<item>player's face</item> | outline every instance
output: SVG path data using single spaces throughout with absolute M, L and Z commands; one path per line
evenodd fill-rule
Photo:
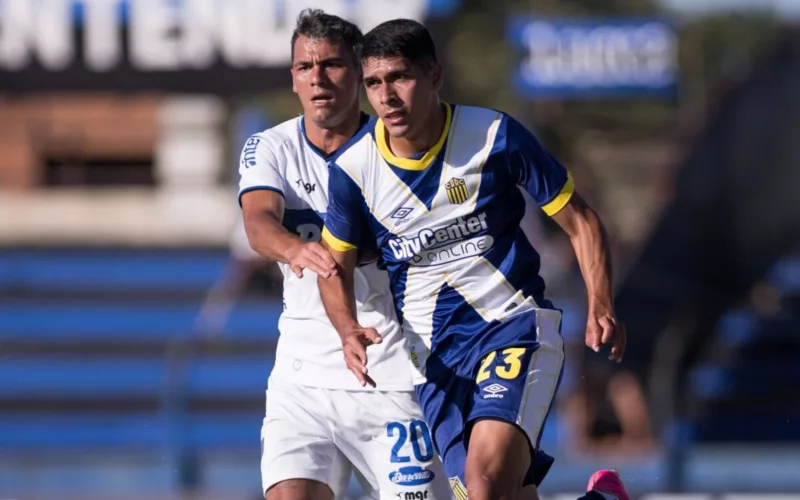
M 362 62 L 363 78 L 368 99 L 376 113 L 383 122 L 390 136 L 399 138 L 412 139 L 422 134 L 426 127 L 435 122 L 430 115 L 437 109 L 439 88 L 442 80 L 441 66 L 437 64 L 427 69 L 422 68 L 401 57 L 395 58 L 370 58 Z
M 298 95 L 305 114 L 315 124 L 323 128 L 332 128 L 342 123 L 350 114 L 358 112 L 358 101 L 360 70 L 356 65 L 353 55 L 342 45 L 300 35 L 295 42 L 291 73 L 293 82 L 293 91 Z

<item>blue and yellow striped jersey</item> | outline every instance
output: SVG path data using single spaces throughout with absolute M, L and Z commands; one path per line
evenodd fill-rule
M 425 381 L 426 360 L 433 355 L 443 364 L 478 361 L 480 355 L 511 342 L 490 332 L 492 324 L 533 309 L 553 307 L 544 297 L 544 283 L 539 275 L 540 257 L 520 227 L 525 207 L 524 190 L 550 216 L 566 206 L 574 190 L 573 180 L 564 167 L 543 149 L 531 132 L 507 114 L 486 108 L 447 105 L 447 120 L 437 145 L 417 158 L 398 158 L 390 151 L 382 122 L 376 119 L 374 127 L 367 127 L 331 160 L 329 175 L 329 205 L 322 237 L 338 251 L 376 245 L 389 276 L 396 306 L 417 372 L 415 383 Z

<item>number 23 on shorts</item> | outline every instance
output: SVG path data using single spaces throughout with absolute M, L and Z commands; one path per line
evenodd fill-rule
M 516 379 L 522 372 L 523 359 L 527 351 L 525 347 L 511 347 L 491 352 L 482 359 L 475 381 L 478 384 L 489 379 L 493 370 L 496 376 L 502 379 L 509 380 Z M 495 363 L 498 357 L 503 362 L 499 363 Z

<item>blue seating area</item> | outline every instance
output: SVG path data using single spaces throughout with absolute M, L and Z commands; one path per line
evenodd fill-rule
M 750 308 L 742 308 L 728 312 L 718 323 L 713 341 L 701 361 L 689 373 L 688 396 L 692 435 L 694 440 L 701 442 L 775 442 L 800 441 L 800 428 L 795 424 L 800 417 L 800 386 L 796 383 L 800 376 L 800 309 L 800 255 L 779 262 L 766 277 L 768 283 L 779 296 L 781 310 L 771 313 L 760 313 Z
M 66 480 L 77 488 L 110 481 L 108 475 L 119 477 L 121 486 L 138 470 L 126 456 L 149 463 L 141 473 L 161 487 L 180 488 L 204 481 L 202 463 L 212 454 L 232 453 L 245 463 L 248 479 L 239 489 L 257 494 L 259 438 L 267 379 L 274 362 L 278 317 L 283 307 L 279 298 L 246 297 L 235 306 L 221 334 L 210 339 L 197 332 L 196 321 L 204 296 L 228 265 L 225 250 L 166 250 L 140 251 L 118 250 L 18 250 L 0 252 L 0 389 L 0 461 L 9 465 L 0 476 L 24 478 L 26 471 L 20 456 L 29 462 L 55 456 L 63 464 L 86 461 L 93 465 L 80 473 L 87 481 Z M 61 474 L 44 464 L 37 468 L 50 479 L 13 481 L 17 492 L 42 492 L 45 484 L 54 489 Z M 136 489 L 146 490 L 154 484 L 139 484 Z

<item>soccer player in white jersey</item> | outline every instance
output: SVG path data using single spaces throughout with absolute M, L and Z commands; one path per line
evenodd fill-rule
M 262 429 L 262 485 L 267 500 L 328 500 L 342 497 L 353 469 L 372 498 L 445 500 L 450 492 L 413 391 L 409 361 L 395 313 L 386 273 L 370 263 L 355 270 L 355 302 L 360 322 L 381 332 L 384 340 L 372 353 L 369 369 L 379 388 L 360 386 L 343 363 L 342 342 L 327 318 L 317 290 L 317 276 L 328 276 L 336 272 L 333 259 L 318 241 L 327 207 L 328 157 L 353 137 L 370 119 L 359 111 L 360 67 L 352 49 L 362 35 L 354 24 L 317 10 L 302 13 L 292 37 L 292 82 L 304 110 L 303 115 L 251 137 L 246 143 L 240 159 L 240 199 L 249 243 L 262 256 L 279 262 L 284 275 L 284 309 L 278 325 L 280 331 L 275 364 L 268 383 L 266 413 Z
M 560 334 L 561 314 L 545 297 L 543 280 L 539 277 L 539 256 L 519 225 L 525 208 L 524 192 L 566 231 L 576 252 L 587 287 L 589 302 L 586 342 L 593 350 L 609 343 L 611 358 L 620 362 L 625 348 L 625 329 L 616 322 L 613 304 L 609 253 L 600 219 L 575 192 L 573 180 L 564 167 L 545 151 L 530 132 L 507 114 L 484 108 L 450 105 L 439 102 L 442 73 L 429 32 L 416 21 L 397 20 L 383 23 L 365 35 L 359 51 L 367 97 L 381 119 L 332 157 L 329 179 L 329 206 L 322 238 L 337 262 L 337 275 L 317 279 L 326 310 L 345 343 L 348 367 L 364 385 L 373 374 L 367 363 L 367 346 L 380 340 L 379 332 L 365 327 L 353 306 L 352 279 L 359 249 L 378 246 L 382 265 L 388 269 L 398 314 L 414 361 L 417 394 L 457 500 L 533 499 L 553 460 L 539 449 L 541 433 L 559 383 L 563 362 L 563 342 Z M 618 474 L 604 470 L 592 476 L 586 498 L 628 499 Z

